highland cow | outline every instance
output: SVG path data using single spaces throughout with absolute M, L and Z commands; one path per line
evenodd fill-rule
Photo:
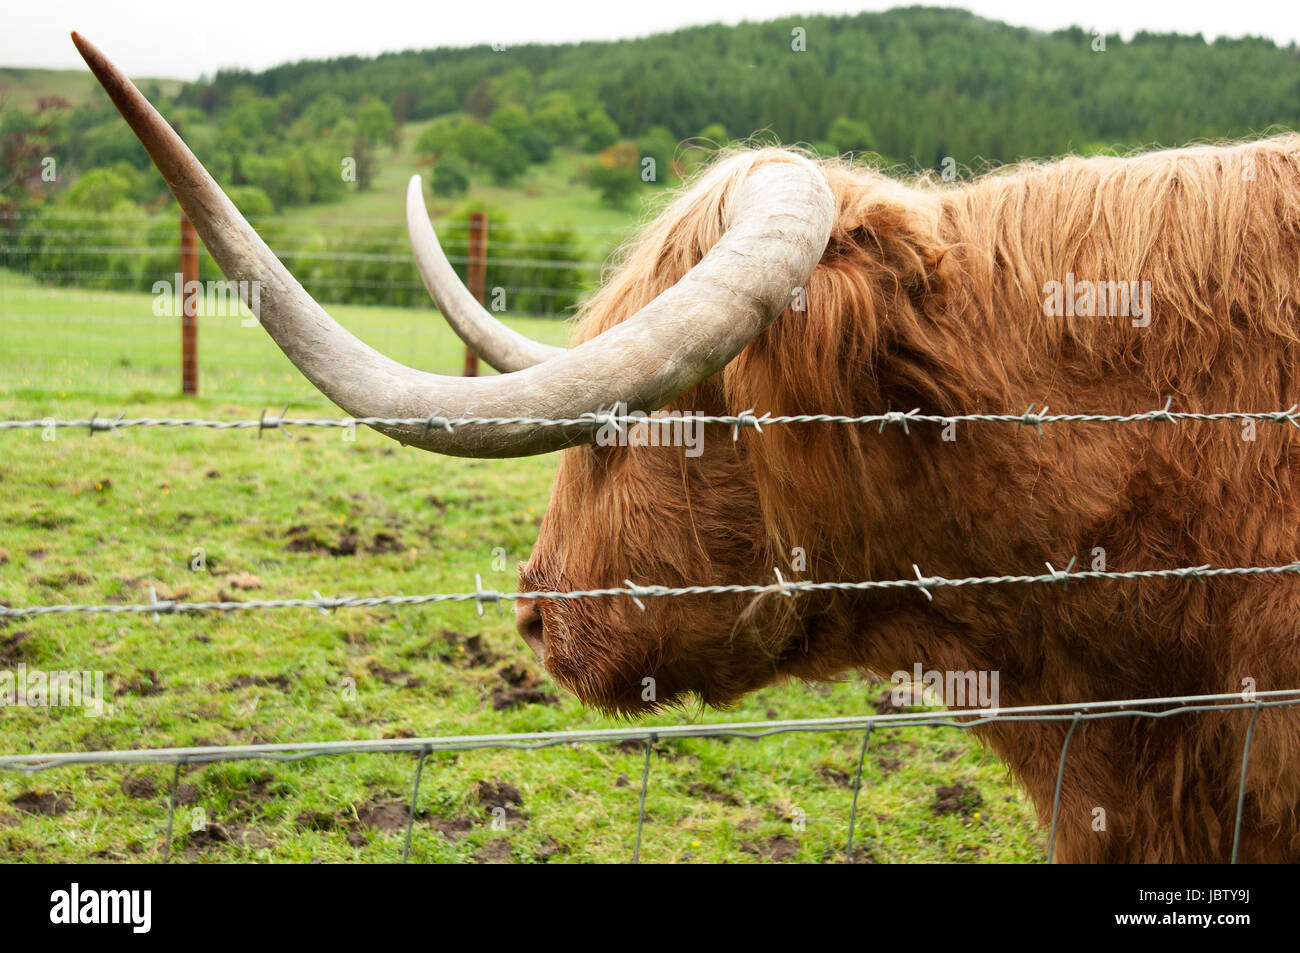
M 639 235 L 583 310 L 572 350 L 543 347 L 503 327 L 469 298 L 440 253 L 414 181 L 408 215 L 417 262 L 444 315 L 502 375 L 471 379 L 439 378 L 398 365 L 352 338 L 305 294 L 162 119 L 96 49 L 73 35 L 83 55 L 150 153 L 229 280 L 259 282 L 261 323 L 312 382 L 351 415 L 376 417 L 491 416 L 578 417 L 622 402 L 633 411 L 865 414 L 919 408 L 926 414 L 1021 413 L 1031 404 L 1082 413 L 1135 413 L 1157 408 L 1271 410 L 1290 407 L 1300 390 L 1300 138 L 1012 166 L 968 184 L 900 183 L 869 169 L 773 149 L 735 151 L 719 158 Z M 592 427 L 377 425 L 402 443 L 463 456 L 507 456 L 563 449 L 549 507 L 520 584 L 529 593 L 620 586 L 627 580 L 673 586 L 771 581 L 776 566 L 795 578 L 825 580 L 911 577 L 913 563 L 938 576 L 996 575 L 1101 558 L 1113 570 L 1291 563 L 1300 537 L 1300 444 L 1291 425 L 1184 422 L 1109 424 L 870 427 L 790 425 L 732 438 L 730 426 L 707 424 L 702 455 L 673 446 L 592 445 Z M 588 704 L 631 715 L 692 697 L 720 707 L 780 678 L 826 679 L 852 669 L 999 672 L 1001 707 L 1300 687 L 1300 580 L 1280 578 L 1160 579 L 934 589 L 930 601 L 914 590 L 659 598 L 520 601 L 516 624 L 552 676 Z M 1230 855 L 1248 709 L 1156 719 L 1123 718 L 1079 724 L 1065 765 L 1056 856 L 1063 861 L 1225 861 Z M 1300 712 L 1279 707 L 1259 713 L 1246 783 L 1240 857 L 1252 861 L 1300 860 Z M 1047 823 L 1068 722 L 995 723 L 977 730 L 1023 783 Z M 1055 305 L 1066 281 L 1149 290 L 1143 315 Z M 802 573 L 788 568 L 795 546 L 807 556 Z

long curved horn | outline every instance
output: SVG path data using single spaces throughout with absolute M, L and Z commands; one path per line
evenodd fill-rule
M 409 183 L 406 210 L 408 230 L 413 255 L 424 284 L 444 318 L 466 345 L 498 371 L 504 373 L 522 370 L 565 353 L 567 349 L 539 343 L 517 332 L 500 322 L 477 301 L 459 279 L 444 252 L 429 218 L 423 195 L 421 176 L 413 175 Z
M 390 360 L 344 330 L 312 299 L 264 243 L 174 131 L 139 92 L 95 47 L 75 33 L 71 35 L 84 59 L 142 143 L 218 265 L 231 282 L 255 282 L 261 296 L 257 317 L 286 355 L 317 388 L 352 416 L 400 418 L 516 417 L 570 419 L 624 402 L 630 410 L 655 410 L 725 366 L 786 307 L 794 290 L 805 283 L 824 251 L 833 222 L 834 204 L 826 179 L 814 165 L 794 155 L 755 165 L 735 192 L 726 212 L 726 233 L 689 273 L 632 317 L 560 356 L 522 371 L 489 377 L 453 378 L 424 373 Z M 594 427 L 520 424 L 457 426 L 454 432 L 429 426 L 377 424 L 374 428 L 400 441 L 436 452 L 477 457 L 523 456 L 592 441 Z

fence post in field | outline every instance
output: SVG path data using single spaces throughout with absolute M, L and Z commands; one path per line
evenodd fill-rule
M 180 264 L 182 309 L 181 322 L 182 357 L 182 392 L 186 395 L 197 395 L 199 387 L 198 346 L 198 319 L 197 314 L 201 292 L 199 281 L 199 265 L 197 236 L 192 225 L 182 211 L 180 221 Z
M 467 285 L 470 292 L 481 305 L 485 304 L 485 277 L 487 250 L 488 220 L 486 212 L 471 212 L 467 261 Z M 478 375 L 478 357 L 467 345 L 465 353 L 463 376 L 471 377 Z

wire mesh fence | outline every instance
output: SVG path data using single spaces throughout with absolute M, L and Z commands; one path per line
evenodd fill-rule
M 166 824 L 162 848 L 163 863 L 170 861 L 180 773 L 187 766 L 250 760 L 289 762 L 313 758 L 401 752 L 417 756 L 400 859 L 403 864 L 409 859 L 422 781 L 427 761 L 438 754 L 489 749 L 532 751 L 558 746 L 642 743 L 644 753 L 632 863 L 640 862 L 655 745 L 682 739 L 738 739 L 753 742 L 783 734 L 818 732 L 862 733 L 862 740 L 851 790 L 851 806 L 844 841 L 844 858 L 851 862 L 865 758 L 873 731 L 879 728 L 949 728 L 964 731 L 995 723 L 1065 722 L 1070 725 L 1060 752 L 1047 855 L 1049 863 L 1054 859 L 1065 769 L 1075 729 L 1083 722 L 1123 718 L 1163 719 L 1245 709 L 1252 713 L 1244 737 L 1240 784 L 1237 795 L 1231 862 L 1237 862 L 1245 800 L 1246 783 L 1256 722 L 1262 710 L 1300 705 L 1300 689 L 1240 693 L 1176 696 L 943 712 L 917 711 L 844 717 L 750 722 L 627 727 L 623 728 L 366 740 L 53 753 L 0 756 L 0 770 L 32 774 L 78 765 L 171 764 L 174 768 L 168 795 Z
M 0 268 L 38 281 L 41 288 L 66 287 L 148 293 L 155 281 L 170 279 L 177 269 L 178 253 L 175 221 L 166 218 L 128 219 L 51 215 L 0 220 Z M 272 218 L 258 224 L 277 255 L 299 274 L 310 292 L 326 303 L 409 306 L 428 300 L 413 261 L 405 228 L 399 221 L 320 225 L 312 221 Z M 570 315 L 594 285 L 626 229 L 537 223 L 526 226 L 500 223 L 491 231 L 486 275 L 497 306 L 515 316 L 554 317 Z M 463 221 L 440 221 L 441 245 L 455 268 L 463 272 L 469 260 L 469 238 Z M 203 277 L 220 277 L 214 263 L 201 251 Z M 0 295 L 12 299 L 13 293 L 0 290 Z

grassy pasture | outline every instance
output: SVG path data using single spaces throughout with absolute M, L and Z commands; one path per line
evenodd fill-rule
M 33 109 L 42 97 L 59 96 L 75 107 L 103 94 L 102 89 L 86 69 L 56 70 L 39 68 L 1 67 L 0 72 L 0 100 L 23 109 Z M 156 88 L 168 95 L 176 95 L 183 83 L 179 80 L 135 77 L 135 82 L 142 88 Z
M 372 432 L 313 431 L 295 434 L 142 429 L 118 437 L 62 431 L 49 443 L 35 430 L 0 432 L 0 599 L 11 605 L 147 601 L 151 585 L 161 598 L 280 598 L 467 590 L 478 572 L 487 588 L 513 587 L 513 566 L 528 554 L 553 476 L 554 458 L 484 461 L 443 458 L 403 448 Z M 286 610 L 190 616 L 57 616 L 0 623 L 0 669 L 103 670 L 109 710 L 98 718 L 70 708 L 0 708 L 0 751 L 20 752 L 373 738 L 616 726 L 550 683 L 504 615 L 445 605 L 338 611 Z M 180 397 L 177 322 L 152 316 L 149 295 L 46 289 L 13 275 L 0 275 L 0 418 L 159 416 L 249 419 L 289 401 L 293 414 L 337 416 L 257 328 L 240 328 L 238 318 L 204 319 L 200 335 L 203 396 Z M 750 741 L 692 740 L 660 745 L 652 761 L 642 857 L 655 862 L 836 861 L 842 857 L 860 734 L 828 733 Z M 424 771 L 411 857 L 417 861 L 624 861 L 632 854 L 642 760 L 641 748 L 586 745 L 531 752 L 483 751 L 431 756 Z M 173 858 L 190 861 L 389 862 L 400 856 L 415 759 L 404 755 L 362 755 L 290 763 L 241 762 L 183 771 Z M 953 728 L 876 731 L 866 760 L 854 859 L 881 862 L 1040 861 L 1045 847 L 1026 802 L 991 755 Z M 0 858 L 11 861 L 160 860 L 171 767 L 64 768 L 31 776 L 0 773 Z M 730 712 L 676 711 L 656 723 L 831 716 L 873 710 L 887 686 L 854 677 L 833 685 L 788 684 L 764 689 Z M 433 311 L 346 307 L 334 314 L 365 341 L 403 361 L 435 371 L 456 372 L 461 347 Z M 517 321 L 518 329 L 563 344 L 566 328 L 554 322 Z M 938 803 L 937 786 L 966 785 L 957 807 Z M 505 830 L 492 829 L 492 807 L 506 807 Z M 507 568 L 493 568 L 496 547 L 508 552 Z M 197 548 L 205 553 L 203 571 L 190 568 Z

